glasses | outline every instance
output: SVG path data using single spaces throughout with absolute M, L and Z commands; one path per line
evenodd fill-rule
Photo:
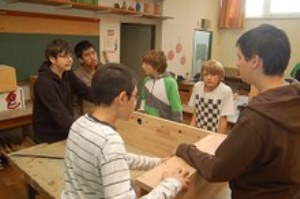
M 59 54 L 58 57 L 63 59 L 72 58 L 73 60 L 73 55 L 69 53 L 64 53 L 66 54 Z

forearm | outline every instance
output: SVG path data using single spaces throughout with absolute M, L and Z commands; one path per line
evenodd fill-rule
M 181 191 L 182 187 L 182 186 L 178 179 L 172 177 L 168 177 L 170 178 L 165 179 L 155 188 L 149 193 L 141 198 L 142 199 L 170 199 L 175 198 L 176 195 Z
M 130 169 L 135 170 L 148 170 L 153 168 L 162 162 L 162 159 L 160 158 L 151 157 L 147 156 L 134 154 L 130 153 L 127 153 L 127 162 L 129 166 Z
M 221 116 L 219 120 L 218 129 L 218 133 L 225 134 L 227 134 L 227 125 L 228 127 L 227 117 L 225 116 Z
M 192 119 L 190 125 L 195 126 L 196 126 L 196 119 L 195 112 L 192 117 Z
M 220 176 L 216 176 L 215 169 L 214 169 L 216 165 L 217 161 L 216 157 L 213 156 L 207 153 L 203 152 L 199 150 L 193 145 L 185 144 L 180 144 L 176 151 L 176 155 L 180 157 L 185 160 L 188 164 L 194 167 L 201 175 L 203 177 L 207 180 L 212 182 L 216 182 L 225 181 L 225 179 L 221 179 Z

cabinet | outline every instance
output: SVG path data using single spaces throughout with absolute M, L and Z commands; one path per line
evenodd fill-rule
M 5 0 L 9 3 L 16 3 L 20 2 L 27 3 L 39 4 L 53 6 L 62 7 L 60 8 L 77 9 L 90 11 L 97 12 L 107 14 L 122 15 L 152 19 L 163 20 L 167 19 L 171 19 L 174 17 L 166 16 L 149 14 L 121 9 L 114 8 L 109 6 L 101 5 L 92 5 L 88 4 L 69 1 L 59 0 Z
M 187 105 L 191 96 L 194 84 L 194 82 L 186 81 L 181 81 L 183 82 L 179 82 L 178 85 L 179 92 L 181 99 L 182 104 L 183 104 Z

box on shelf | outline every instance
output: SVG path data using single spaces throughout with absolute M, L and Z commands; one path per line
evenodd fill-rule
M 0 65 L 0 93 L 13 91 L 17 89 L 16 73 L 15 68 L 7 65 Z
M 0 93 L 0 112 L 17 109 L 25 108 L 25 96 L 24 91 L 22 87 L 17 86 L 17 89 L 13 91 L 8 92 Z

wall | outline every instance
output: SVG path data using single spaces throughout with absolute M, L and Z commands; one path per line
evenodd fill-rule
M 288 18 L 290 19 L 247 19 L 245 24 L 245 28 L 241 30 L 219 30 L 219 39 L 217 44 L 217 48 L 220 49 L 215 56 L 226 66 L 235 67 L 236 53 L 235 45 L 236 41 L 241 34 L 247 30 L 265 23 L 272 24 L 276 26 L 285 30 L 290 40 L 292 50 L 290 62 L 286 72 L 286 77 L 288 77 L 290 72 L 297 62 L 300 62 L 300 39 L 299 35 L 300 19 L 295 19 Z
M 209 30 L 213 31 L 212 59 L 214 57 L 217 51 L 216 43 L 218 40 L 217 27 L 219 7 L 219 1 L 213 0 L 187 0 L 189 1 L 179 0 L 175 1 L 170 0 L 166 0 L 162 2 L 164 3 L 163 10 L 164 15 L 175 17 L 171 20 L 167 20 L 163 22 L 162 41 L 162 49 L 167 52 L 172 49 L 176 49 L 176 44 L 181 43 L 184 49 L 179 54 L 175 53 L 174 61 L 169 61 L 169 65 L 168 70 L 184 76 L 188 75 L 189 79 L 191 77 L 192 67 L 193 43 L 194 29 L 200 27 L 201 23 L 201 19 L 205 18 L 210 20 L 210 26 Z M 182 65 L 180 62 L 180 59 L 183 55 L 186 56 L 186 63 Z
M 38 12 L 51 14 L 62 15 L 79 16 L 89 18 L 93 18 L 100 19 L 100 38 L 99 43 L 100 47 L 100 51 L 104 50 L 104 41 L 107 30 L 115 30 L 117 43 L 117 48 L 116 52 L 108 54 L 110 61 L 119 62 L 120 58 L 120 24 L 123 23 L 135 23 L 152 24 L 156 26 L 156 47 L 161 49 L 162 22 L 159 20 L 151 20 L 139 17 L 131 16 L 127 16 L 108 14 L 101 12 L 95 12 L 83 10 L 75 9 L 71 9 L 60 7 L 40 5 L 38 4 L 31 4 L 18 2 L 16 3 L 7 3 L 6 0 L 0 0 L 0 9 L 6 9 L 18 11 Z M 119 0 L 113 0 L 115 1 L 107 0 L 102 0 L 99 2 L 103 5 L 113 6 L 114 3 L 123 1 Z M 135 1 L 134 0 L 130 0 L 128 5 L 133 5 Z M 99 51 L 100 59 L 103 60 L 102 52 Z M 0 14 L 1 17 L 1 11 Z
M 151 24 L 156 26 L 156 42 L 155 46 L 160 49 L 161 43 L 161 21 L 146 20 L 141 18 L 128 17 L 124 16 L 102 16 L 101 19 L 101 30 L 100 35 L 102 36 L 100 39 L 101 46 L 99 47 L 103 50 L 104 49 L 105 39 L 105 34 L 106 36 L 108 30 L 115 30 L 116 34 L 117 42 L 117 49 L 115 53 L 108 53 L 108 56 L 111 62 L 112 61 L 119 62 L 120 60 L 120 24 L 123 23 L 136 23 L 147 24 Z M 136 59 L 141 59 L 139 58 L 138 58 Z

